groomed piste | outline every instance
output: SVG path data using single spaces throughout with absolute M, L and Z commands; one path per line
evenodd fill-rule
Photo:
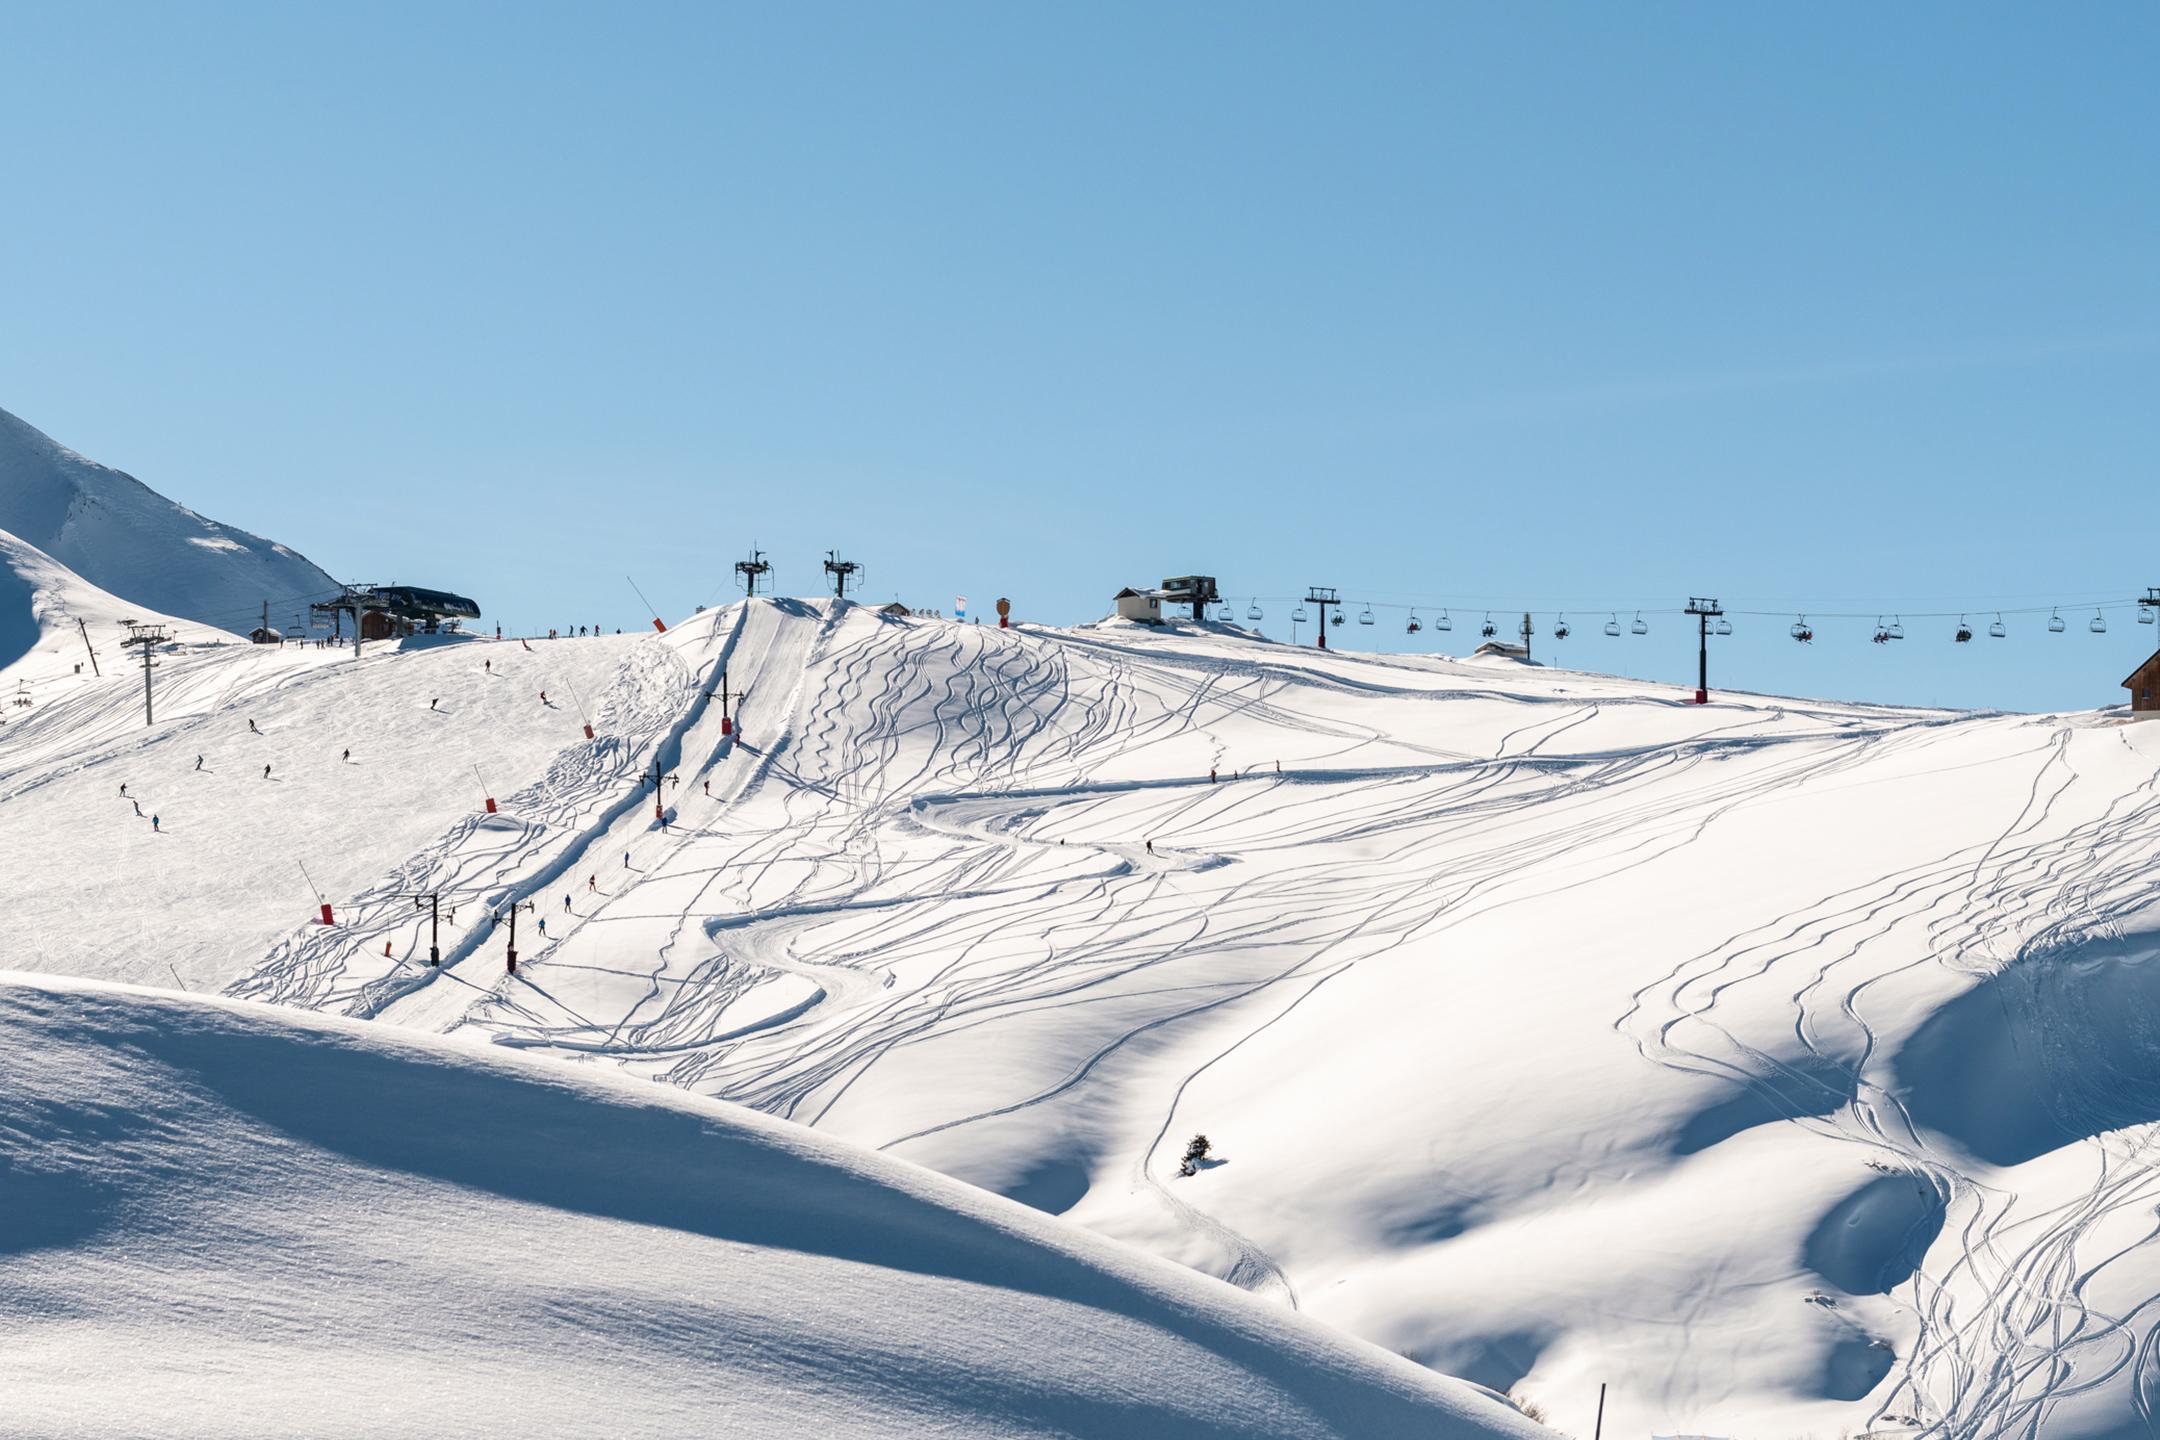
M 1604 1383 L 1610 1433 L 2115 1434 L 2140 1423 L 2155 1378 L 2153 1121 L 2160 1118 L 2160 1040 L 2136 1018 L 2151 990 L 2160 732 L 2112 711 L 2030 717 L 1720 694 L 1493 659 L 1320 654 L 1220 626 L 984 627 L 763 597 L 684 619 L 661 634 L 334 655 L 205 647 L 171 657 L 172 713 L 145 729 L 125 689 L 62 677 L 29 723 L 0 730 L 0 844 L 23 962 L 45 971 L 198 989 L 428 1033 L 751 1109 L 954 1177 L 1240 1287 L 1263 1302 L 1540 1407 L 1560 1429 L 1587 1434 Z M 167 834 L 131 813 L 119 783 L 157 803 Z M 85 918 L 82 879 L 126 868 Z M 430 967 L 429 896 L 448 914 Z M 1178 1170 L 1196 1133 L 1212 1143 L 1192 1175 Z

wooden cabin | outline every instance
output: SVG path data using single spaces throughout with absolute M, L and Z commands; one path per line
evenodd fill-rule
M 2156 651 L 2121 683 L 2131 693 L 2131 710 L 2135 713 L 2150 712 L 2160 714 L 2160 651 Z

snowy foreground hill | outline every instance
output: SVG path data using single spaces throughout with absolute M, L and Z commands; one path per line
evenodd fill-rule
M 84 458 L 4 410 L 0 410 L 0 529 L 56 559 L 91 584 L 143 608 L 232 632 L 244 632 L 258 623 L 263 602 L 270 601 L 273 624 L 283 626 L 294 609 L 337 590 L 337 583 L 302 555 L 259 536 L 209 520 L 151 490 L 130 475 Z
M 0 863 L 11 877 L 13 963 L 51 973 L 189 987 L 467 1039 L 744 1105 L 938 1171 L 1166 1257 L 1433 1368 L 1533 1400 L 1559 1429 L 1587 1435 L 1605 1382 L 1607 1434 L 2139 1435 L 2160 1377 L 2160 1178 L 2146 1161 L 2160 1113 L 2159 941 L 2160 731 L 2113 712 L 2022 718 L 1735 696 L 1696 708 L 1677 689 L 1499 661 L 1322 654 L 1219 628 L 994 629 L 764 599 L 695 617 L 662 636 L 464 644 L 363 657 L 205 648 L 169 658 L 170 712 L 145 729 L 126 680 L 69 680 L 0 734 Z M 427 894 L 443 897 L 442 966 L 428 966 Z M 1196 1131 L 1213 1145 L 1194 1175 L 1178 1169 Z M 504 966 L 513 901 L 522 965 Z M 659 762 L 664 826 L 642 776 Z
M 15 977 L 0 978 L 0 1318 L 9 1339 L 0 1371 L 0 1431 L 13 1435 L 385 1435 L 1076 1436 L 1535 1436 L 1537 1428 L 1497 1403 L 1369 1346 L 954 1182 L 743 1110 L 623 1078 L 485 1053 L 484 1048 L 268 1009 Z

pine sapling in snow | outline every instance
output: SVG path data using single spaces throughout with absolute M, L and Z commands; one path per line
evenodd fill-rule
M 1189 1177 L 1197 1173 L 1200 1163 L 1209 1153 L 1211 1147 L 1208 1138 L 1203 1134 L 1196 1134 L 1188 1143 L 1179 1168 L 1180 1176 Z

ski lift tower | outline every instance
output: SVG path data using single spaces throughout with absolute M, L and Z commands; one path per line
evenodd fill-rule
M 1707 642 L 1711 620 L 1725 615 L 1715 598 L 1690 597 L 1684 613 L 1699 618 L 1699 658 L 1698 685 L 1693 704 L 1708 704 L 1707 671 Z
M 156 649 L 170 642 L 170 632 L 163 626 L 142 624 L 131 619 L 123 621 L 128 630 L 128 635 L 122 642 L 123 647 L 140 650 L 144 672 L 145 727 L 154 724 L 152 696 L 152 672 L 156 666 L 153 656 Z
M 823 567 L 825 572 L 833 578 L 836 599 L 844 600 L 846 587 L 852 577 L 862 569 L 858 562 L 840 560 L 836 550 L 829 550 Z
M 733 569 L 745 586 L 746 597 L 755 597 L 760 581 L 769 575 L 771 567 L 761 550 L 753 549 L 751 556 L 748 560 L 736 562 Z
M 1334 587 L 1311 586 L 1305 601 L 1318 607 L 1317 645 L 1325 649 L 1328 625 L 1328 606 L 1334 606 L 1339 609 L 1342 603 Z

